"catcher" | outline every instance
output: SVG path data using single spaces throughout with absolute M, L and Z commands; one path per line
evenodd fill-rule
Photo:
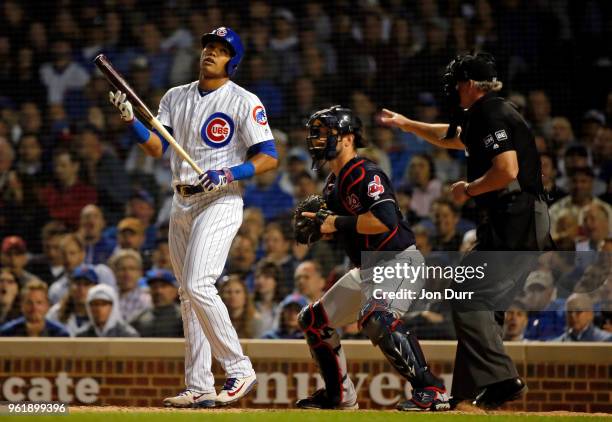
M 346 359 L 336 329 L 358 320 L 363 331 L 375 346 L 379 347 L 394 368 L 409 381 L 413 389 L 411 399 L 397 404 L 400 411 L 449 410 L 448 396 L 443 381 L 431 373 L 416 337 L 407 330 L 399 318 L 407 311 L 412 301 L 380 299 L 374 292 L 377 285 L 373 277 L 372 264 L 362 265 L 362 252 L 375 251 L 392 251 L 394 263 L 422 264 L 425 260 L 415 246 L 415 239 L 407 223 L 403 221 L 389 178 L 374 163 L 358 156 L 355 148 L 362 147 L 361 122 L 350 109 L 335 106 L 313 113 L 307 124 L 310 132 L 307 141 L 314 168 L 318 169 L 327 162 L 330 170 L 322 197 L 312 196 L 298 205 L 294 215 L 294 228 L 297 242 L 308 243 L 327 237 L 337 236 L 355 267 L 345 275 L 318 301 L 304 308 L 298 318 L 313 356 L 317 363 L 326 386 L 307 398 L 296 401 L 297 407 L 315 409 L 354 409 L 358 407 L 355 388 L 347 373 Z M 423 282 L 401 278 L 385 279 L 382 290 L 396 292 L 404 288 L 419 289 Z

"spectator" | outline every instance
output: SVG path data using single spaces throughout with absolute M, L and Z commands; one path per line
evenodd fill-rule
M 237 274 L 244 280 L 249 292 L 253 292 L 255 288 L 255 276 L 254 272 L 256 261 L 256 246 L 252 239 L 246 235 L 238 234 L 234 239 L 232 243 L 228 257 L 227 267 L 226 269 L 228 274 Z
M 610 215 L 607 209 L 599 204 L 592 203 L 584 208 L 583 232 L 586 237 L 586 239 L 577 243 L 576 248 L 577 251 L 598 251 L 601 247 L 606 239 L 612 234 L 610 230 Z
M 298 263 L 296 259 L 291 252 L 291 242 L 288 234 L 279 223 L 269 223 L 266 227 L 263 237 L 264 241 L 265 258 L 274 263 L 280 266 L 282 277 L 282 285 L 278 286 L 279 292 L 283 296 L 292 292 L 295 286 L 293 280 L 294 273 Z
M 47 295 L 47 285 L 43 282 L 39 280 L 30 280 L 21 291 L 21 310 L 23 317 L 15 319 L 4 324 L 0 329 L 0 336 L 53 337 L 68 337 L 69 335 L 65 328 L 61 325 L 46 319 L 45 316 L 49 309 L 49 303 Z
M 521 301 L 515 300 L 505 312 L 503 341 L 524 341 L 525 332 L 528 322 L 528 314 L 525 306 Z
M 129 323 L 144 311 L 150 309 L 152 305 L 151 296 L 148 291 L 138 286 L 140 280 L 143 274 L 142 260 L 139 253 L 130 249 L 121 249 L 114 254 L 109 263 L 115 275 L 119 294 L 118 304 L 122 319 Z
M 52 306 L 47 314 L 47 318 L 58 323 L 63 324 L 69 333 L 73 337 L 86 330 L 90 327 L 90 323 L 86 308 L 86 302 L 88 293 L 90 288 L 98 284 L 99 280 L 93 266 L 89 265 L 79 265 L 72 273 L 70 277 L 70 285 L 69 290 L 59 302 Z
M 15 234 L 15 228 L 20 228 L 20 222 L 18 216 L 23 200 L 23 191 L 21 182 L 16 171 L 12 169 L 15 157 L 15 152 L 10 142 L 0 134 L 0 236 L 4 236 L 10 234 Z
M 0 257 L 0 261 L 1 265 L 10 269 L 16 278 L 19 286 L 23 287 L 30 281 L 37 279 L 36 276 L 25 270 L 28 260 L 27 248 L 24 240 L 18 236 L 8 236 L 3 239 Z
M 269 221 L 288 211 L 293 207 L 294 201 L 292 196 L 281 189 L 280 182 L 281 175 L 277 170 L 273 170 L 255 176 L 255 182 L 245 187 L 244 197 L 244 207 L 255 207 L 260 208 L 266 220 Z
M 220 295 L 228 310 L 232 322 L 239 338 L 257 338 L 261 336 L 262 332 L 262 321 L 249 295 L 245 283 L 237 276 L 231 275 L 224 281 L 219 290 Z
M 551 133 L 552 149 L 555 153 L 556 157 L 561 158 L 565 152 L 567 147 L 576 141 L 575 136 L 570 121 L 565 117 L 554 117 L 552 121 Z
M 60 246 L 62 236 L 67 232 L 64 224 L 58 221 L 52 220 L 43 226 L 41 234 L 43 253 L 33 257 L 29 260 L 27 268 L 31 272 L 49 285 L 55 282 L 64 274 L 63 259 Z
M 43 64 L 40 69 L 40 77 L 47 90 L 47 102 L 50 104 L 63 104 L 66 94 L 70 90 L 82 90 L 89 81 L 89 75 L 80 65 L 73 61 L 71 56 L 72 52 L 70 43 L 65 40 L 58 40 L 53 43 L 52 48 L 53 61 Z
M 153 308 L 146 310 L 135 319 L 133 323 L 134 328 L 138 331 L 141 337 L 183 337 L 183 329 L 180 306 L 177 304 L 178 294 L 178 283 L 172 272 L 167 270 L 150 270 L 145 275 L 145 279 L 150 289 L 153 306 Z
M 142 247 L 143 250 L 149 251 L 155 248 L 157 229 L 154 223 L 156 211 L 154 198 L 152 197 L 150 193 L 143 189 L 132 191 L 132 194 L 126 206 L 126 216 L 136 218 L 140 221 L 145 229 L 145 241 Z
M 457 224 L 459 221 L 459 210 L 455 204 L 450 200 L 446 199 L 438 199 L 433 203 L 432 208 L 436 230 L 436 235 L 433 240 L 432 245 L 432 250 L 437 251 L 459 251 L 463 239 L 463 235 L 457 231 Z
M 546 153 L 542 153 L 540 156 L 542 175 L 542 183 L 547 194 L 546 201 L 549 206 L 568 194 L 564 190 L 557 185 L 556 180 L 558 174 L 557 161 L 553 155 Z
M 53 155 L 53 163 L 54 181 L 41 189 L 40 194 L 40 201 L 48 210 L 50 217 L 63 223 L 70 229 L 76 229 L 79 223 L 80 214 L 83 207 L 88 204 L 93 204 L 97 202 L 97 194 L 94 188 L 82 182 L 79 178 L 80 165 L 74 154 L 67 150 L 63 149 L 57 149 Z
M 240 231 L 252 239 L 253 242 L 257 245 L 259 245 L 263 235 L 265 228 L 265 222 L 263 214 L 260 208 L 256 207 L 251 207 L 249 208 L 245 208 L 243 215 L 243 222 Z
M 606 124 L 606 120 L 604 114 L 597 110 L 588 110 L 582 117 L 580 143 L 588 148 L 591 148 L 597 136 L 599 131 L 604 128 Z
M 311 195 L 317 194 L 317 186 L 315 178 L 307 171 L 303 170 L 295 176 L 294 181 L 295 188 L 294 191 L 294 195 L 297 203 L 305 199 Z
M 117 293 L 111 286 L 100 284 L 90 289 L 87 296 L 86 307 L 91 326 L 83 332 L 78 334 L 78 337 L 139 337 L 138 332 L 130 325 L 123 320 L 119 308 Z
M 77 232 L 80 238 L 83 239 L 86 249 L 86 253 L 85 262 L 95 265 L 105 263 L 111 255 L 115 246 L 113 240 L 103 234 L 106 224 L 102 210 L 97 205 L 89 204 L 81 210 L 79 227 Z
M 589 168 L 595 177 L 596 174 L 594 169 L 593 171 L 593 163 L 591 158 L 589 149 L 582 145 L 579 144 L 569 145 L 565 152 L 563 160 L 564 175 L 560 177 L 557 184 L 565 190 L 569 190 L 572 176 L 575 171 L 585 168 Z M 606 190 L 606 184 L 598 178 L 594 177 L 591 189 L 591 193 L 596 196 L 603 194 Z
M 304 307 L 308 306 L 308 301 L 302 296 L 298 294 L 291 294 L 284 299 L 279 306 L 280 310 L 279 325 L 277 329 L 269 331 L 263 334 L 262 338 L 267 339 L 301 339 L 305 337 L 299 325 L 298 320 L 299 313 Z
M 167 235 L 166 236 L 160 237 L 156 240 L 156 246 L 151 255 L 152 267 L 151 269 L 155 269 L 159 270 L 161 269 L 172 270 L 171 260 Z
M 117 226 L 117 249 L 128 249 L 136 251 L 141 251 L 146 239 L 145 234 L 145 228 L 140 220 L 134 217 L 127 217 L 122 219 Z
M 612 207 L 592 194 L 594 174 L 592 169 L 588 167 L 574 169 L 570 179 L 569 194 L 552 205 L 549 211 L 550 214 L 552 227 L 555 227 L 560 215 L 563 210 L 568 210 L 572 215 L 578 219 L 578 225 L 584 224 L 584 213 L 587 206 L 593 204 L 599 205 L 606 209 L 608 216 L 612 215 Z M 612 221 L 609 228 L 612 232 Z
M 96 189 L 98 193 L 98 202 L 103 211 L 108 224 L 115 224 L 121 217 L 124 208 L 129 196 L 129 180 L 122 163 L 111 148 L 101 142 L 99 130 L 92 126 L 86 126 L 79 131 L 77 142 L 79 155 L 83 163 L 87 179 Z
M 0 325 L 1 325 L 8 321 L 18 318 L 20 314 L 19 285 L 15 276 L 8 268 L 2 267 L 0 270 Z
M 49 299 L 52 305 L 56 303 L 67 293 L 69 287 L 69 276 L 79 266 L 85 263 L 85 245 L 83 241 L 78 235 L 72 233 L 63 236 L 60 243 L 60 247 L 62 252 L 64 271 L 64 275 L 52 284 L 49 289 Z M 116 281 L 114 276 L 112 270 L 103 264 L 98 264 L 93 267 L 101 283 L 110 285 L 114 289 L 116 285 Z
M 565 209 L 560 212 L 555 223 L 551 228 L 551 235 L 558 249 L 563 250 L 569 250 L 574 251 L 576 247 L 575 243 L 578 236 L 580 226 L 578 224 L 577 217 L 571 213 L 570 209 Z M 567 245 L 567 248 L 562 246 Z
M 411 202 L 411 207 L 419 217 L 427 217 L 433 201 L 439 197 L 441 193 L 442 185 L 440 181 L 435 178 L 435 171 L 433 161 L 429 155 L 423 154 L 416 154 L 411 158 L 406 177 L 412 187 L 413 191 Z
M 296 26 L 295 18 L 292 12 L 284 8 L 275 10 L 273 17 L 273 35 L 270 41 L 270 48 L 279 58 L 280 69 L 279 76 L 280 82 L 285 84 L 292 80 L 299 72 L 299 57 L 297 53 L 298 43 L 298 38 L 295 33 Z
M 568 297 L 566 302 L 567 322 L 567 326 L 565 332 L 560 336 L 553 340 L 564 342 L 612 342 L 612 333 L 607 332 L 598 328 L 593 325 L 594 315 L 592 301 L 587 294 L 574 293 Z
M 528 93 L 528 113 L 530 120 L 533 125 L 534 133 L 537 135 L 541 135 L 550 140 L 552 133 L 552 128 L 551 105 L 548 95 L 541 88 Z
M 162 89 L 168 86 L 168 78 L 172 63 L 172 56 L 169 52 L 162 50 L 161 46 L 162 36 L 157 26 L 151 22 L 145 22 L 139 29 L 138 33 L 147 62 L 150 68 L 151 80 L 151 87 L 154 89 Z
M 279 293 L 278 287 L 281 283 L 281 269 L 275 264 L 266 260 L 261 260 L 257 265 L 255 272 L 255 283 L 254 304 L 261 317 L 262 323 L 262 331 L 266 332 L 273 329 L 277 318 L 278 305 L 282 299 Z
M 422 254 L 426 258 L 430 254 L 432 250 L 432 246 L 430 238 L 430 233 L 428 229 L 420 224 L 418 224 L 414 226 L 413 225 L 412 230 L 415 237 L 415 243 L 416 247 Z
M 525 281 L 524 290 L 525 293 L 524 302 L 529 311 L 529 319 L 526 331 L 524 337 L 530 340 L 549 340 L 559 336 L 563 331 L 565 324 L 565 318 L 564 309 L 565 301 L 557 297 L 557 290 L 555 286 L 552 274 L 547 270 L 537 270 L 530 273 Z
M 305 297 L 310 304 L 320 299 L 323 295 L 326 281 L 322 274 L 321 266 L 316 261 L 304 261 L 296 267 L 294 280 L 296 291 L 299 294 Z

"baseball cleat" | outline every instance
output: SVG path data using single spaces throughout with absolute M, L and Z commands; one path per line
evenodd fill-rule
M 449 397 L 445 389 L 441 389 L 436 387 L 427 387 L 423 388 L 415 388 L 412 392 L 412 398 L 403 402 L 398 403 L 396 408 L 401 411 L 446 411 L 450 409 Z
M 208 393 L 202 393 L 187 389 L 173 397 L 168 397 L 163 400 L 164 406 L 169 407 L 186 408 L 190 407 L 195 408 L 208 408 L 215 407 L 215 403 L 218 395 L 214 392 Z
M 507 402 L 519 399 L 523 394 L 527 392 L 527 386 L 521 378 L 517 377 L 492 384 L 485 387 L 483 389 L 472 402 L 472 405 L 486 409 L 495 409 Z
M 323 388 L 318 390 L 310 396 L 306 398 L 298 400 L 296 403 L 296 407 L 304 409 L 324 409 L 347 410 L 355 410 L 359 408 L 358 404 L 355 400 L 351 402 L 347 403 L 340 403 L 338 404 L 331 400 L 327 397 L 326 390 Z
M 223 388 L 217 397 L 216 404 L 221 406 L 228 405 L 235 402 L 250 392 L 257 383 L 256 374 L 242 378 L 229 378 L 227 379 Z

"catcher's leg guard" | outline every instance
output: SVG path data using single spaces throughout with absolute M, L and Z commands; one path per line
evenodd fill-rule
M 409 380 L 413 388 L 434 387 L 444 389 L 443 381 L 432 374 L 429 368 L 417 338 L 406 329 L 400 320 L 395 318 L 383 301 L 370 300 L 361 311 L 360 323 L 364 332 L 375 346 L 379 347 L 387 359 L 402 376 Z
M 336 330 L 330 326 L 323 306 L 319 301 L 302 309 L 298 317 L 299 324 L 305 334 L 306 340 L 310 347 L 311 353 L 318 365 L 326 387 L 326 391 L 329 407 L 333 408 L 342 404 L 355 403 L 356 395 L 352 382 L 348 376 L 347 371 L 346 358 L 340 343 L 340 338 Z

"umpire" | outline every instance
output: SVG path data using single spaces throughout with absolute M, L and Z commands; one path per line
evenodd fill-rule
M 453 197 L 459 204 L 473 197 L 483 216 L 477 230 L 477 251 L 535 251 L 548 249 L 553 245 L 549 233 L 549 222 L 547 206 L 543 199 L 540 162 L 533 135 L 526 122 L 512 104 L 497 95 L 503 84 L 498 82 L 494 58 L 486 53 L 459 55 L 447 66 L 443 79 L 444 91 L 452 111 L 450 124 L 429 124 L 412 120 L 388 110 L 382 110 L 381 122 L 415 134 L 438 147 L 465 150 L 467 158 L 467 181 L 456 182 L 451 189 Z M 456 301 L 453 305 L 453 318 L 458 340 L 452 387 L 453 403 L 468 399 L 475 405 L 486 408 L 496 408 L 508 401 L 518 399 L 527 389 L 509 356 L 505 352 L 502 340 L 503 308 L 499 304 L 480 307 Z M 500 276 L 510 265 L 504 260 L 513 252 L 495 255 L 497 274 L 488 275 L 476 289 L 488 297 L 502 297 L 510 301 L 524 280 L 526 266 L 513 264 L 516 274 Z M 462 262 L 470 261 L 470 254 Z

